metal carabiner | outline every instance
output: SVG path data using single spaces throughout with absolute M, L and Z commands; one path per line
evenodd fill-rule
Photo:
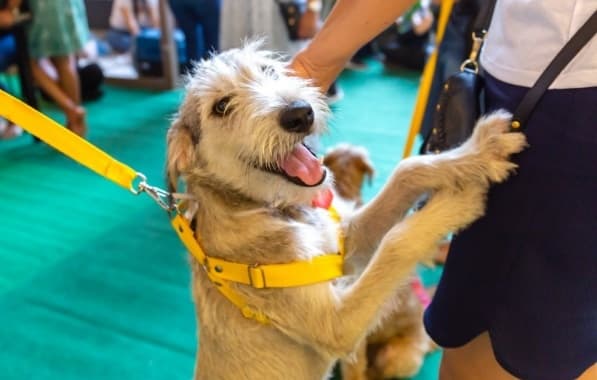
M 131 186 L 129 190 L 136 195 L 143 193 L 145 193 L 151 198 L 164 210 L 170 213 L 176 209 L 176 205 L 172 200 L 172 196 L 170 192 L 155 186 L 152 186 L 147 183 L 147 179 L 145 175 L 138 172 L 135 177 Z

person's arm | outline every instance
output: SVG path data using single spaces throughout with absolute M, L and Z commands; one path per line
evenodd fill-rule
M 155 0 L 148 0 L 146 3 L 146 7 L 149 21 L 151 25 L 152 28 L 160 29 L 160 18 L 159 1 Z
M 14 22 L 15 19 L 14 14 L 11 10 L 7 9 L 0 9 L 0 28 L 8 28 L 12 26 Z
M 134 36 L 138 35 L 139 33 L 139 25 L 131 8 L 126 6 L 123 6 L 119 7 L 118 12 L 121 12 L 125 21 L 126 26 L 128 31 Z
M 306 48 L 295 56 L 290 66 L 299 76 L 312 79 L 323 91 L 327 89 L 341 71 L 346 63 L 359 48 L 374 38 L 393 22 L 412 5 L 417 1 L 415 0 L 338 0 L 323 26 Z
M 6 8 L 12 11 L 13 10 L 20 7 L 22 0 L 8 0 L 7 3 Z

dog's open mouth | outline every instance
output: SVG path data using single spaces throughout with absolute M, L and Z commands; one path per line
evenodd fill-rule
M 289 181 L 300 186 L 309 187 L 314 187 L 323 183 L 326 177 L 326 171 L 322 163 L 308 147 L 302 143 L 298 143 L 290 153 L 279 161 L 277 170 L 269 170 L 272 172 L 280 175 L 284 177 Z

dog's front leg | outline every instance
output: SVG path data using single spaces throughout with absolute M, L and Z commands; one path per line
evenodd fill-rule
M 417 199 L 427 192 L 445 188 L 457 190 L 473 183 L 486 187 L 490 182 L 502 182 L 516 166 L 507 160 L 510 155 L 521 151 L 526 144 L 524 136 L 519 133 L 507 133 L 509 127 L 510 115 L 502 110 L 480 120 L 477 124 L 473 136 L 458 148 L 441 154 L 411 157 L 402 161 L 398 166 L 380 193 L 370 202 L 358 210 L 344 225 L 346 239 L 345 244 L 348 259 L 355 255 L 360 256 L 353 258 L 368 260 L 382 238 L 393 225 L 403 218 Z
M 280 328 L 296 339 L 314 348 L 330 359 L 345 357 L 350 354 L 382 316 L 384 307 L 394 296 L 399 286 L 404 286 L 404 282 L 409 278 L 416 264 L 427 256 L 437 242 L 449 231 L 459 230 L 480 216 L 484 209 L 484 195 L 485 189 L 479 186 L 456 193 L 441 191 L 433 195 L 428 203 L 419 211 L 409 216 L 393 227 L 383 239 L 371 260 L 360 277 L 346 288 L 330 286 L 331 292 L 317 292 L 307 289 L 297 290 L 300 294 L 300 299 L 292 298 L 292 302 L 286 302 L 284 310 L 278 310 L 285 317 L 280 319 Z M 308 309 L 309 317 L 304 314 Z M 289 308 L 296 309 L 289 313 Z

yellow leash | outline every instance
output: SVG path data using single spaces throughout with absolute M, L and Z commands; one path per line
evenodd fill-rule
M 93 171 L 119 185 L 134 192 L 140 191 L 134 187 L 134 183 L 137 179 L 141 179 L 140 175 L 128 166 L 114 159 L 104 152 L 51 119 L 14 97 L 5 92 L 0 90 L 0 116 L 6 118 L 54 148 Z
M 201 247 L 188 221 L 183 215 L 182 205 L 170 204 L 172 194 L 160 188 L 148 185 L 146 176 L 112 157 L 100 149 L 36 110 L 0 89 L 0 115 L 29 132 L 75 161 L 124 188 L 136 195 L 144 193 L 151 197 L 163 209 L 170 215 L 172 226 L 186 248 L 204 268 L 211 282 L 215 285 L 222 295 L 239 308 L 244 316 L 262 323 L 268 323 L 269 319 L 262 311 L 248 304 L 244 298 L 233 289 L 232 283 L 243 284 L 257 289 L 294 287 L 308 285 L 328 281 L 342 276 L 344 256 L 343 237 L 339 236 L 339 252 L 318 256 L 309 261 L 280 264 L 259 265 L 237 263 L 207 256 Z M 339 216 L 332 207 L 329 212 L 332 219 L 339 223 Z
M 436 37 L 435 47 L 424 68 L 421 81 L 418 92 L 413 115 L 412 117 L 408 135 L 403 154 L 403 158 L 410 156 L 416 137 L 420 130 L 428 100 L 431 87 L 437 63 L 439 47 L 443 38 L 447 24 L 449 20 L 453 6 L 454 0 L 443 0 L 441 4 L 440 12 Z

